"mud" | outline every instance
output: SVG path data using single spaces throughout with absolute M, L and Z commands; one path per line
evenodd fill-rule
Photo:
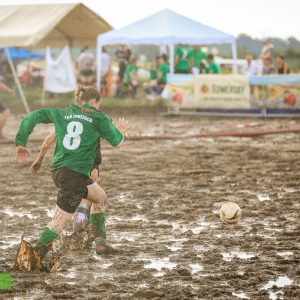
M 92 250 L 66 250 L 60 260 L 60 267 L 56 273 L 13 272 L 13 291 L 0 293 L 0 298 L 9 299 L 220 299 L 300 299 L 300 211 L 299 195 L 300 187 L 300 138 L 295 133 L 254 138 L 214 138 L 167 141 L 127 141 L 122 148 L 113 150 L 103 141 L 102 185 L 108 196 L 107 240 L 116 252 L 102 257 L 96 256 Z M 47 224 L 56 200 L 56 191 L 50 177 L 49 166 L 52 154 L 48 154 L 38 176 L 29 175 L 29 168 L 41 144 L 28 142 L 31 153 L 28 164 L 18 166 L 14 161 L 15 145 L 0 145 L 0 214 L 1 225 L 0 256 L 0 272 L 8 272 L 22 235 L 29 240 L 35 239 L 43 226 Z M 128 116 L 134 124 L 130 135 L 184 135 L 217 130 L 248 130 L 239 125 L 254 121 L 210 118 L 164 118 L 156 112 L 143 111 Z M 243 216 L 237 225 L 222 225 L 218 216 L 221 205 L 227 200 L 237 202 L 243 210 Z M 296 120 L 258 120 L 254 129 L 261 130 L 300 127 L 300 122 Z M 14 137 L 21 116 L 13 116 L 4 134 L 9 137 Z M 41 125 L 35 131 L 33 137 L 41 138 L 50 131 L 51 126 Z M 70 227 L 64 234 L 72 233 Z

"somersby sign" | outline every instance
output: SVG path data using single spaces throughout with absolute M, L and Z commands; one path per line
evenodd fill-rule
M 208 75 L 198 75 L 189 81 L 183 82 L 178 82 L 179 77 L 177 78 L 177 82 L 173 84 L 171 83 L 167 84 L 168 96 L 172 101 L 172 105 L 179 106 L 183 108 L 212 108 L 229 109 L 250 108 L 250 90 L 248 77 L 241 75 L 214 75 L 210 74 Z M 181 78 L 184 81 L 184 77 Z
M 248 78 L 247 76 L 239 75 L 200 75 L 195 77 L 194 82 L 194 96 L 197 107 L 202 108 L 246 108 L 250 108 L 250 90 Z

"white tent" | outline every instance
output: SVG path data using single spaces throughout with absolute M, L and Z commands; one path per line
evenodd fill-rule
M 97 84 L 100 85 L 101 63 L 102 46 L 106 45 L 129 44 L 137 45 L 138 44 L 165 45 L 169 46 L 170 54 L 170 63 L 171 73 L 174 73 L 174 47 L 176 44 L 205 45 L 230 44 L 232 48 L 232 54 L 234 62 L 233 69 L 235 71 L 237 67 L 236 62 L 237 57 L 236 48 L 235 37 L 233 36 L 190 19 L 167 9 L 159 12 L 118 30 L 114 30 L 103 34 L 98 35 L 97 44 Z
M 81 3 L 70 3 L 68 4 L 45 4 L 23 5 L 0 6 L 0 47 L 10 46 L 21 47 L 31 47 L 29 46 L 42 47 L 48 46 L 55 47 L 64 47 L 67 45 L 71 47 L 78 46 L 76 47 L 89 46 L 95 46 L 97 35 L 113 28 L 101 17 Z
M 97 35 L 112 29 L 111 25 L 98 15 L 83 4 L 79 3 L 71 3 L 67 4 L 43 4 L 21 5 L 14 5 L 0 6 L 0 47 L 5 47 L 6 52 L 11 69 L 18 89 L 27 112 L 30 111 L 25 95 L 17 76 L 16 71 L 9 54 L 7 46 L 22 47 L 44 47 L 48 46 L 55 47 L 64 47 L 67 45 L 71 47 L 95 46 Z

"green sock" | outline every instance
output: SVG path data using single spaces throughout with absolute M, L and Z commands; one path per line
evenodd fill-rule
M 46 246 L 45 245 L 50 243 L 59 237 L 58 236 L 54 231 L 53 231 L 46 227 L 47 228 L 44 228 L 40 234 L 37 244 L 40 250 L 40 252 L 43 256 L 44 255 L 46 254 L 48 250 Z
M 90 217 L 90 223 L 92 226 L 97 235 L 105 239 L 106 237 L 106 225 L 105 227 L 106 214 L 104 213 L 98 213 L 94 214 L 91 214 Z

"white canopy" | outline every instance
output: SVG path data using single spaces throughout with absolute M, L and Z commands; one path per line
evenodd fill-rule
M 23 47 L 33 46 L 42 47 L 46 46 L 57 47 L 63 47 L 67 45 L 80 47 L 85 45 L 90 46 L 95 46 L 97 35 L 112 29 L 111 25 L 98 15 L 82 4 L 78 3 L 71 3 L 67 4 L 42 4 L 28 5 L 0 6 L 0 47 L 7 46 L 5 45 Z
M 97 66 L 97 83 L 101 82 L 100 81 L 101 56 L 102 46 L 106 45 L 127 44 L 141 44 L 164 45 L 168 45 L 170 49 L 170 62 L 171 70 L 173 73 L 174 49 L 174 45 L 178 44 L 203 45 L 230 44 L 232 47 L 232 53 L 234 61 L 236 62 L 236 50 L 235 37 L 231 35 L 205 25 L 167 9 L 159 12 L 118 30 L 115 30 L 99 35 L 97 41 Z M 234 63 L 233 69 L 236 70 L 236 63 Z

